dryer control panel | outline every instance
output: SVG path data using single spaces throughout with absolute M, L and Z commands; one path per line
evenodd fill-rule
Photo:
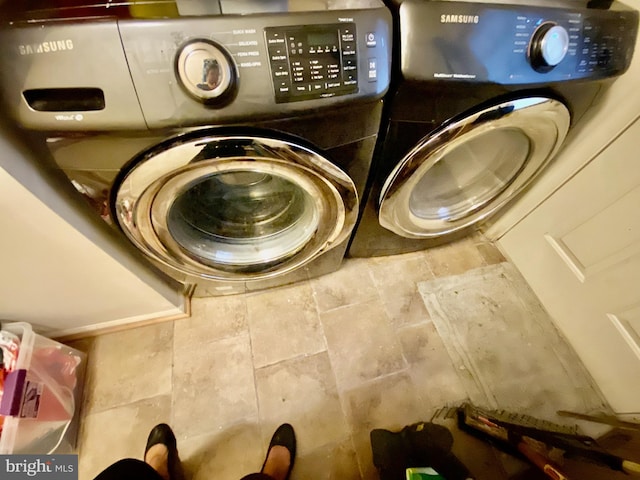
M 633 55 L 638 29 L 638 11 L 629 8 L 606 10 L 583 8 L 543 7 L 494 3 L 406 0 L 400 6 L 400 66 L 403 79 L 419 81 L 441 81 L 489 82 L 499 84 L 547 84 L 552 82 L 613 77 L 624 73 L 629 66 Z

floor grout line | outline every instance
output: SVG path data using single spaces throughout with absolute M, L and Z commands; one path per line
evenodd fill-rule
M 302 282 L 298 285 L 293 285 L 287 286 L 286 294 L 292 298 L 304 292 L 304 296 L 309 294 L 313 304 L 309 306 L 309 312 L 313 311 L 312 323 L 314 324 L 312 329 L 301 329 L 300 332 L 310 332 L 321 337 L 314 337 L 315 340 L 308 344 L 322 349 L 318 351 L 312 351 L 313 349 L 299 353 L 291 357 L 283 359 L 257 367 L 255 361 L 254 349 L 256 348 L 256 340 L 255 336 L 261 334 L 252 323 L 249 313 L 250 311 L 248 300 L 250 298 L 259 306 L 259 300 L 253 300 L 262 293 L 266 293 L 269 298 L 268 292 L 251 292 L 247 294 L 242 294 L 242 314 L 245 325 L 237 330 L 230 330 L 234 333 L 228 334 L 227 329 L 223 331 L 227 333 L 226 335 L 203 342 L 200 346 L 205 348 L 210 345 L 214 349 L 216 342 L 227 342 L 231 345 L 235 345 L 233 339 L 243 339 L 239 342 L 234 351 L 241 351 L 242 362 L 245 362 L 246 354 L 246 348 L 248 348 L 249 357 L 247 361 L 250 361 L 251 369 L 251 378 L 249 374 L 248 366 L 244 363 L 246 370 L 242 370 L 246 383 L 250 377 L 253 384 L 251 390 L 247 384 L 246 389 L 240 391 L 253 392 L 255 400 L 255 408 L 248 408 L 247 411 L 255 412 L 255 418 L 253 417 L 254 413 L 250 416 L 246 415 L 241 418 L 237 418 L 230 416 L 223 420 L 229 422 L 222 430 L 218 430 L 195 434 L 189 434 L 179 440 L 182 441 L 188 441 L 193 448 L 197 448 L 198 441 L 205 442 L 213 435 L 224 438 L 224 432 L 228 430 L 234 430 L 230 427 L 237 425 L 244 425 L 248 420 L 252 425 L 250 432 L 257 431 L 262 438 L 271 432 L 265 432 L 266 425 L 265 421 L 275 416 L 266 411 L 270 408 L 272 410 L 278 407 L 278 402 L 272 402 L 270 406 L 262 403 L 259 392 L 263 391 L 263 395 L 270 390 L 264 388 L 266 384 L 258 384 L 270 378 L 266 375 L 261 376 L 260 373 L 269 373 L 270 368 L 275 372 L 282 372 L 285 367 L 292 367 L 303 364 L 308 359 L 307 365 L 320 365 L 319 372 L 315 371 L 295 370 L 295 367 L 289 371 L 294 372 L 298 372 L 299 378 L 289 377 L 283 378 L 290 378 L 292 382 L 300 381 L 300 385 L 305 385 L 305 381 L 310 381 L 319 382 L 312 384 L 314 388 L 318 388 L 320 393 L 328 392 L 335 387 L 335 397 L 333 393 L 327 394 L 327 397 L 331 403 L 327 404 L 331 406 L 332 411 L 331 415 L 335 417 L 335 421 L 341 421 L 345 424 L 327 434 L 327 437 L 319 437 L 313 440 L 318 442 L 313 451 L 330 451 L 332 445 L 345 444 L 350 450 L 346 458 L 354 458 L 350 456 L 355 454 L 355 465 L 350 464 L 345 468 L 349 468 L 352 476 L 355 477 L 359 476 L 361 480 L 369 480 L 369 474 L 374 470 L 373 466 L 368 464 L 366 460 L 368 453 L 363 450 L 367 445 L 362 444 L 364 439 L 363 432 L 370 428 L 369 426 L 360 424 L 362 419 L 371 418 L 376 418 L 384 423 L 385 414 L 395 422 L 398 418 L 402 419 L 404 415 L 408 418 L 412 417 L 412 412 L 401 412 L 396 411 L 392 408 L 387 412 L 376 410 L 381 407 L 374 404 L 367 404 L 369 398 L 376 399 L 385 398 L 386 392 L 380 389 L 390 386 L 394 386 L 398 385 L 411 391 L 416 390 L 411 394 L 413 397 L 404 402 L 399 403 L 402 405 L 409 405 L 414 404 L 425 405 L 425 410 L 432 411 L 438 407 L 431 404 L 438 402 L 446 402 L 446 392 L 433 398 L 439 399 L 432 402 L 428 395 L 430 378 L 420 373 L 435 371 L 430 369 L 420 370 L 420 363 L 412 363 L 411 353 L 414 344 L 416 349 L 421 348 L 426 350 L 416 350 L 414 362 L 422 362 L 424 357 L 425 362 L 432 360 L 436 360 L 435 377 L 442 371 L 442 375 L 456 375 L 456 378 L 460 380 L 463 389 L 469 398 L 472 396 L 468 390 L 467 380 L 461 376 L 457 370 L 458 364 L 451 356 L 449 351 L 446 347 L 445 340 L 437 327 L 430 310 L 425 304 L 425 310 L 429 317 L 420 317 L 417 315 L 422 315 L 422 311 L 409 308 L 405 308 L 404 304 L 394 304 L 393 308 L 387 302 L 391 296 L 385 296 L 385 287 L 389 289 L 389 285 L 394 285 L 394 288 L 400 289 L 396 295 L 418 295 L 418 300 L 425 302 L 418 289 L 417 285 L 422 281 L 409 282 L 397 281 L 394 283 L 395 278 L 388 278 L 385 276 L 376 276 L 377 268 L 376 260 L 370 259 L 360 259 L 350 263 L 348 267 L 353 269 L 345 275 L 344 273 L 338 273 L 332 277 L 330 273 L 323 281 L 316 279 L 309 279 Z M 376 361 L 380 360 L 389 362 L 386 366 L 376 367 L 378 372 L 385 372 L 373 378 L 366 378 L 363 380 L 358 380 L 353 383 L 345 382 L 344 377 L 341 381 L 337 373 L 339 373 L 341 362 L 348 361 L 349 349 L 348 345 L 344 344 L 336 345 L 330 343 L 327 335 L 328 331 L 333 334 L 332 341 L 336 338 L 340 339 L 340 332 L 339 328 L 341 323 L 347 322 L 353 318 L 357 318 L 357 314 L 365 310 L 371 314 L 375 321 L 381 323 L 373 323 L 376 328 L 380 328 L 379 332 L 384 332 L 384 334 L 378 333 L 378 337 L 374 336 L 376 343 L 368 346 L 369 350 L 363 350 L 374 356 L 380 354 L 379 352 L 384 352 L 383 356 L 379 358 L 375 357 L 372 361 Z M 122 429 L 118 428 L 118 423 L 116 418 L 114 418 L 113 427 L 109 424 L 109 428 L 114 428 L 113 432 L 109 431 L 84 431 L 87 424 L 84 420 L 96 414 L 100 413 L 102 419 L 109 419 L 113 416 L 116 416 L 122 407 L 131 406 L 133 409 L 137 404 L 144 405 L 144 402 L 152 399 L 156 397 L 164 397 L 168 398 L 169 405 L 170 419 L 172 423 L 176 421 L 176 404 L 175 400 L 180 393 L 176 389 L 176 356 L 180 351 L 180 354 L 187 354 L 189 345 L 182 347 L 178 347 L 178 343 L 176 343 L 178 329 L 177 322 L 174 321 L 171 326 L 171 339 L 170 366 L 169 364 L 170 374 L 169 391 L 167 394 L 150 396 L 146 398 L 138 399 L 133 402 L 126 403 L 119 405 L 112 405 L 107 408 L 96 411 L 88 412 L 88 403 L 85 407 L 83 399 L 83 408 L 81 411 L 82 418 L 81 427 L 81 435 L 91 440 L 91 445 L 96 444 L 94 439 L 101 438 L 109 438 L 117 435 L 122 436 Z M 471 242 L 467 242 L 458 248 L 455 246 L 447 246 L 447 249 L 439 252 L 436 263 L 442 264 L 435 270 L 446 270 L 450 268 L 448 265 L 450 261 L 456 262 L 450 264 L 456 269 L 464 267 L 466 272 L 480 268 L 486 268 L 491 266 L 485 256 L 481 254 L 476 245 Z M 384 273 L 395 271 L 393 265 L 397 264 L 408 265 L 422 265 L 424 272 L 416 273 L 410 278 L 418 277 L 422 275 L 431 276 L 430 280 L 422 280 L 425 281 L 439 281 L 445 278 L 451 278 L 451 276 L 461 275 L 465 273 L 456 273 L 452 275 L 442 276 L 435 276 L 434 267 L 431 262 L 427 251 L 415 252 L 408 256 L 402 256 L 396 259 L 386 259 L 380 262 L 381 266 L 379 272 Z M 349 296 L 350 289 L 354 287 L 353 283 L 354 279 L 358 279 L 361 274 L 363 281 L 367 282 L 365 287 L 360 290 L 362 297 L 361 301 L 337 306 L 329 309 L 325 311 L 321 311 L 321 295 L 324 293 L 327 297 L 329 302 L 333 300 L 342 301 L 349 300 Z M 104 358 L 104 356 L 100 351 L 99 345 L 94 344 L 91 350 L 96 350 L 95 357 L 100 359 L 100 365 L 94 365 L 93 371 L 93 375 L 107 375 L 110 373 L 104 368 L 112 366 L 113 359 Z M 422 345 L 428 345 L 427 335 L 432 329 L 420 328 L 415 327 L 422 327 L 433 324 L 436 328 L 436 332 L 440 339 L 445 344 L 442 349 L 438 348 L 431 350 Z M 299 399 L 299 407 L 291 407 L 294 415 L 302 415 L 296 418 L 304 418 L 305 408 L 310 408 L 304 398 Z M 101 452 L 85 450 L 82 455 L 87 458 L 87 464 L 95 464 L 95 458 L 100 458 Z M 211 370 L 209 374 L 211 381 L 210 385 L 203 386 L 203 391 L 207 391 L 207 388 L 215 389 L 216 388 L 227 388 L 216 384 L 216 371 Z M 237 480 L 237 476 L 231 474 L 231 469 L 228 473 L 218 471 L 216 477 L 220 480 Z M 438 385 L 452 385 L 451 389 L 446 391 L 453 397 L 455 392 L 458 392 L 459 388 L 455 382 L 448 383 L 447 377 Z M 221 393 L 219 398 L 225 399 L 228 395 L 228 401 L 232 403 L 237 400 L 234 396 L 234 390 L 230 389 Z M 418 336 L 423 335 L 426 343 L 413 343 L 412 336 Z M 326 457 L 319 466 L 328 468 L 331 464 L 332 458 Z M 361 336 L 368 334 L 363 328 L 367 323 L 360 319 L 357 327 L 362 330 Z M 220 362 L 220 368 L 228 369 L 234 366 L 231 362 L 226 364 L 219 360 L 215 360 Z M 243 446 L 238 445 L 238 451 L 233 455 L 246 456 L 247 452 L 242 450 Z M 189 323 L 189 319 L 181 320 L 180 328 L 188 329 Z M 452 365 L 445 366 L 442 359 L 442 355 L 446 355 Z M 194 368 L 201 369 L 210 369 L 211 367 L 205 364 L 199 365 L 196 364 Z M 335 432 L 341 433 L 343 428 L 346 433 L 343 439 L 335 440 L 339 435 Z M 266 451 L 266 445 L 263 445 L 265 439 L 261 438 L 259 441 L 264 454 Z M 492 449 L 492 454 L 496 460 L 496 464 L 500 463 L 498 456 Z M 238 311 L 225 310 L 229 315 L 234 314 L 238 314 Z M 398 317 L 404 313 L 412 315 L 404 319 Z M 210 329 L 215 330 L 217 322 L 212 321 Z M 274 311 L 269 314 L 275 316 L 280 315 L 282 312 Z M 382 308 L 381 315 L 370 313 Z M 455 348 L 465 350 L 465 346 L 461 344 Z M 354 338 L 353 341 L 358 341 L 362 342 L 365 338 Z M 296 476 L 294 470 L 294 475 L 291 480 L 298 480 L 301 478 Z M 341 353 L 348 357 L 343 357 L 337 354 L 337 347 Z M 318 414 L 321 415 L 322 409 L 322 404 L 319 404 L 319 409 Z M 204 330 L 198 330 L 198 332 L 207 331 L 207 326 L 205 321 Z M 401 321 L 406 321 L 407 319 L 413 323 L 402 324 Z M 203 470 L 199 475 L 206 476 L 207 471 Z M 479 268 L 477 263 L 478 258 L 481 260 L 482 264 Z M 561 361 L 569 361 L 572 359 L 562 357 Z M 366 400 L 363 405 L 356 402 L 362 401 L 363 397 Z M 297 392 L 296 388 L 286 390 L 290 392 Z M 359 396 L 351 396 L 352 392 L 358 392 Z M 141 335 L 144 331 L 140 330 L 134 335 Z M 330 317 L 331 321 L 328 325 L 325 320 Z M 188 334 L 189 333 L 181 330 L 180 335 Z M 348 279 L 342 283 L 336 279 Z M 202 329 L 204 324 L 200 323 L 198 328 Z M 455 403 L 458 404 L 460 400 L 456 397 Z M 267 316 L 263 319 L 266 323 L 269 317 Z M 392 370 L 384 370 L 391 365 Z M 573 370 L 563 365 L 567 371 Z M 219 461 L 231 461 L 232 459 L 225 459 Z M 199 388 L 195 384 L 190 388 Z M 335 298 L 330 298 L 330 295 L 335 294 Z M 402 333 L 405 333 L 404 343 L 403 340 Z M 560 337 L 559 342 L 566 341 Z M 233 301 L 228 305 L 236 305 Z M 290 332 L 284 332 L 283 335 L 290 334 Z M 376 370 L 368 370 L 375 374 Z M 326 360 L 320 356 L 326 355 Z M 388 345 L 395 345 L 392 349 Z M 318 357 L 318 359 L 310 360 L 314 357 Z M 183 408 L 187 408 L 182 401 Z M 126 357 L 123 361 L 126 366 Z M 237 322 L 237 317 L 232 318 Z M 301 430 L 306 426 L 301 425 Z M 548 335 L 554 335 L 551 331 Z M 210 370 L 202 370 L 206 373 Z M 143 435 L 139 431 L 137 435 Z M 373 289 L 369 286 L 370 283 L 373 287 Z M 194 299 L 197 302 L 202 300 Z M 474 379 L 478 372 L 475 372 Z M 270 333 L 267 329 L 265 333 Z M 182 337 L 186 339 L 192 337 Z M 438 358 L 433 356 L 438 354 Z M 92 421 L 91 425 L 96 425 Z M 96 343 L 100 344 L 99 339 Z M 214 358 L 210 357 L 205 356 L 205 358 Z M 462 261 L 460 256 L 464 257 Z M 211 467 L 202 467 L 206 469 Z M 477 477 L 481 480 L 483 477 Z M 472 252 L 476 251 L 477 255 Z M 377 333 L 372 331 L 371 334 Z M 357 403 L 351 404 L 352 401 Z M 385 265 L 389 265 L 388 269 Z M 449 368 L 452 370 L 450 374 Z M 414 322 L 414 319 L 419 320 Z M 220 333 L 224 330 L 219 330 Z M 153 348 L 153 345 L 148 348 Z M 323 392 L 322 388 L 326 389 Z M 370 427 L 375 427 L 375 424 Z M 132 453 L 137 454 L 137 451 Z M 314 406 L 314 413 L 316 407 Z M 277 410 L 275 410 L 277 417 Z M 201 301 L 206 302 L 206 300 Z M 325 439 L 330 438 L 330 440 Z

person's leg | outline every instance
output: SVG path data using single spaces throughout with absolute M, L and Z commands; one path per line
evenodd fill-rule
M 133 459 L 123 459 L 113 464 L 98 475 L 94 480 L 184 480 L 184 475 L 178 454 L 176 438 L 170 427 L 165 424 L 159 424 L 152 429 L 148 437 L 144 455 L 144 461 Z
M 159 443 L 149 447 L 145 453 L 144 462 L 151 466 L 164 480 L 170 480 L 169 467 L 169 450 L 166 445 Z
M 279 445 L 272 445 L 269 450 L 261 472 L 262 473 L 267 475 L 275 480 L 287 480 L 291 466 L 293 461 L 291 453 L 285 446 Z
M 288 424 L 282 424 L 276 431 L 272 437 L 268 449 L 267 454 L 260 473 L 252 473 L 242 478 L 242 480 L 288 480 L 294 463 L 296 450 L 296 440 L 294 431 L 292 426 Z
M 184 474 L 178 453 L 175 435 L 169 425 L 165 424 L 157 424 L 151 431 L 148 437 L 145 449 L 144 460 L 146 463 L 153 467 L 163 480 L 184 480 Z
M 140 460 L 130 458 L 121 460 L 113 464 L 98 475 L 94 480 L 163 480 L 156 470 L 148 464 Z
M 291 453 L 286 447 L 279 445 L 274 445 L 270 447 L 261 472 L 257 473 L 253 473 L 245 476 L 240 480 L 287 480 L 291 465 Z

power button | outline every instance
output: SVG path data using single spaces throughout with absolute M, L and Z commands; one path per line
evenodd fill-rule
M 366 34 L 366 46 L 371 48 L 376 46 L 377 45 L 375 33 L 374 32 L 370 32 Z

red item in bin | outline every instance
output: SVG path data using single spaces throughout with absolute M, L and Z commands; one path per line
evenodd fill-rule
M 1 402 L 0 403 L 0 414 L 14 416 L 19 414 L 20 410 L 22 393 L 26 377 L 26 370 L 20 369 L 8 373 L 4 381 L 4 389 Z
M 8 374 L 5 380 L 4 391 L 0 405 L 0 414 L 28 418 L 36 418 L 41 421 L 62 421 L 71 419 L 74 411 L 73 389 L 76 383 L 75 370 L 81 359 L 58 348 L 51 348 L 35 349 L 29 370 L 17 370 Z
M 27 384 L 25 390 L 20 415 L 22 417 L 27 417 L 36 418 L 40 421 L 63 421 L 72 419 L 74 409 L 73 394 L 69 389 L 59 386 L 55 386 L 51 387 L 48 382 L 36 382 L 32 383 L 27 380 Z

